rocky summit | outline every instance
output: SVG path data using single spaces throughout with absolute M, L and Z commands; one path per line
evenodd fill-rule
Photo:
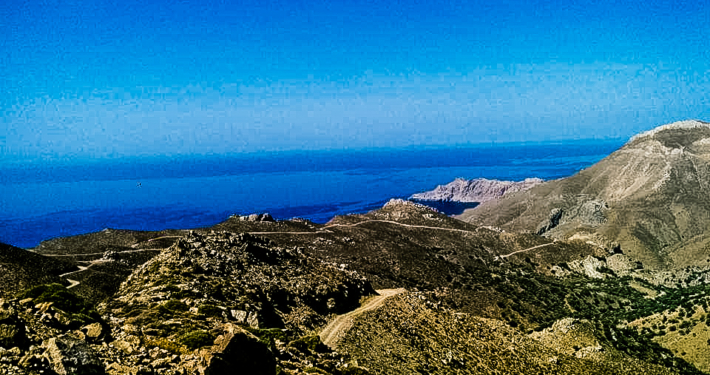
M 533 184 L 529 189 L 504 192 L 463 215 L 465 222 L 418 203 L 395 198 L 375 211 L 336 217 L 324 225 L 300 219 L 275 220 L 269 214 L 235 215 L 212 227 L 149 232 L 109 229 L 80 236 L 53 239 L 27 250 L 0 244 L 0 374 L 220 375 L 225 374 L 323 374 L 340 375 L 399 374 L 710 374 L 710 276 L 704 231 L 710 207 L 703 195 L 709 171 L 710 124 L 693 121 L 663 126 L 635 137 L 608 158 L 570 178 Z

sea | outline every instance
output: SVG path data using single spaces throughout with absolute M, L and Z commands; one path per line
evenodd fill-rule
M 276 219 L 302 218 L 323 224 L 337 215 L 366 212 L 380 207 L 392 198 L 406 198 L 415 193 L 429 190 L 458 178 L 486 178 L 518 181 L 532 176 L 548 180 L 566 177 L 592 165 L 623 145 L 624 140 L 578 140 L 566 142 L 525 144 L 493 144 L 457 147 L 356 150 L 342 151 L 298 151 L 181 157 L 146 157 L 122 159 L 13 163 L 0 161 L 0 242 L 23 248 L 31 248 L 48 239 L 100 231 L 106 228 L 140 230 L 182 229 L 210 226 L 225 220 L 231 215 L 269 212 Z M 438 203 L 437 208 L 449 214 L 459 212 L 463 207 Z

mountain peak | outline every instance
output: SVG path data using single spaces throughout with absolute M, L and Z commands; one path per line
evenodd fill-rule
M 659 126 L 646 132 L 640 133 L 632 137 L 627 144 L 631 144 L 640 141 L 654 139 L 659 141 L 668 147 L 686 146 L 698 140 L 705 138 L 710 138 L 710 123 L 698 120 L 683 120 Z

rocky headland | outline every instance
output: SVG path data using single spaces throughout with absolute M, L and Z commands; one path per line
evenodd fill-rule
M 491 180 L 483 178 L 468 180 L 462 178 L 458 178 L 453 181 L 445 185 L 439 185 L 433 190 L 421 193 L 413 194 L 410 199 L 426 201 L 443 201 L 473 203 L 482 203 L 499 199 L 505 195 L 527 190 L 544 182 L 541 178 L 529 178 L 522 181 L 511 181 Z

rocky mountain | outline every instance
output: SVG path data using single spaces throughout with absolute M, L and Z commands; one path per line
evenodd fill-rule
M 439 185 L 433 190 L 421 193 L 413 194 L 409 199 L 435 201 L 445 201 L 464 202 L 471 203 L 475 202 L 482 203 L 498 199 L 508 194 L 527 190 L 544 182 L 541 178 L 529 178 L 522 181 L 509 181 L 491 180 L 483 178 L 468 180 L 462 178 L 458 178 L 453 181 L 445 185 Z
M 692 120 L 665 125 L 633 137 L 621 148 L 596 164 L 568 178 L 543 183 L 525 191 L 507 195 L 499 200 L 485 203 L 460 215 L 460 219 L 478 225 L 492 225 L 511 231 L 527 231 L 559 239 L 580 239 L 606 246 L 618 245 L 626 253 L 643 262 L 644 266 L 662 269 L 672 269 L 709 264 L 710 256 L 706 250 L 710 243 L 710 237 L 706 230 L 710 213 L 710 123 Z

